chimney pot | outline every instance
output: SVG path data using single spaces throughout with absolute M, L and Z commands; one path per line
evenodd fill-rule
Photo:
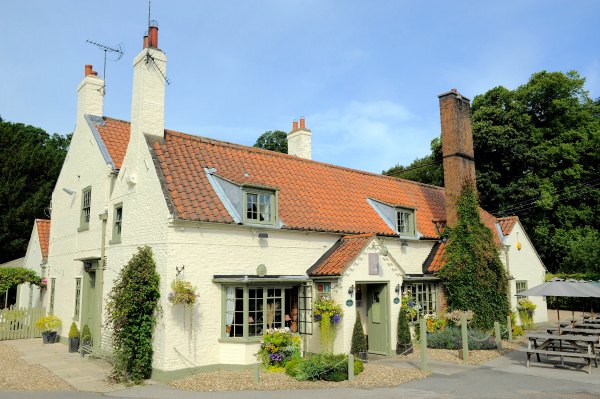
M 158 48 L 158 25 L 157 21 L 153 20 L 152 20 L 150 24 L 149 31 L 149 40 L 148 47 L 157 48 Z
M 95 71 L 92 71 L 90 74 L 94 76 L 97 76 L 99 74 Z
M 293 120 L 292 132 L 293 131 L 299 130 L 298 129 L 298 120 Z
M 84 68 L 84 76 L 87 76 L 91 74 L 93 70 L 93 66 L 89 64 L 86 64 Z
M 299 122 L 299 126 L 300 124 L 299 128 L 301 129 L 305 129 L 305 119 L 304 117 L 300 117 Z
M 146 33 L 143 37 L 143 47 L 144 49 L 148 47 L 148 34 Z

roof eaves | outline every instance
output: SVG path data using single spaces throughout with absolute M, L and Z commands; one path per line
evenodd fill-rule
M 111 165 L 112 169 L 115 170 L 117 169 L 115 164 L 106 147 L 104 142 L 101 137 L 96 127 L 98 125 L 105 126 L 104 119 L 100 116 L 85 114 L 84 117 L 93 135 L 104 158 L 107 164 Z

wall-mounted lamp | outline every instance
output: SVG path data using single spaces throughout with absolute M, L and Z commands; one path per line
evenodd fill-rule
M 268 238 L 269 237 L 268 233 L 259 233 L 258 236 L 259 238 L 264 239 Z
M 351 296 L 353 295 L 354 291 L 354 285 L 351 285 L 348 290 L 348 294 Z
M 185 265 L 183 265 L 180 267 L 176 266 L 176 278 L 180 278 L 179 277 L 183 272 L 185 268 Z
M 404 240 L 401 242 L 401 247 L 407 247 L 408 245 L 408 241 Z
M 69 195 L 74 195 L 75 193 L 76 192 L 72 190 L 67 188 L 63 188 L 62 190 Z
M 401 288 L 400 284 L 397 284 L 395 288 L 395 291 L 398 297 L 400 294 Z

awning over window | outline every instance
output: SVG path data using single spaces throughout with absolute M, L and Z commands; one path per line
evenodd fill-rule
M 312 281 L 305 275 L 267 275 L 263 277 L 256 275 L 213 275 L 213 282 L 218 283 L 302 283 Z

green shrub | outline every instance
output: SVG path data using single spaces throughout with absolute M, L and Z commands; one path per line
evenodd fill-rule
M 517 325 L 513 325 L 512 328 L 512 333 L 513 337 L 521 336 L 524 335 L 524 330 L 522 326 Z
M 300 351 L 301 339 L 299 335 L 292 333 L 287 327 L 282 329 L 269 329 L 263 336 L 263 340 L 260 348 L 257 354 L 258 359 L 261 361 L 265 368 L 280 368 L 284 366 L 291 360 L 300 357 Z
M 81 331 L 81 341 L 84 342 L 88 341 L 88 342 L 92 340 L 91 330 L 87 324 L 85 324 Z
M 75 322 L 72 322 L 71 326 L 69 331 L 68 338 L 78 338 L 80 333 Z
M 397 342 L 402 345 L 406 345 L 411 343 L 411 338 L 407 314 L 403 309 L 400 308 L 398 321 L 397 326 Z
M 474 311 L 473 326 L 483 329 L 492 329 L 495 321 L 506 320 L 510 310 L 508 296 L 508 280 L 505 268 L 500 260 L 496 244 L 493 237 L 494 233 L 482 222 L 477 193 L 474 187 L 474 182 L 468 182 L 464 186 L 456 204 L 458 219 L 456 226 L 446 228 L 444 235 L 449 239 L 446 248 L 446 264 L 437 274 L 443 281 L 449 311 L 469 309 Z
M 346 380 L 348 372 L 348 355 L 343 354 L 319 353 L 310 356 L 302 360 L 295 367 L 295 378 L 300 381 L 310 380 L 311 381 L 319 380 L 338 381 Z M 355 360 L 354 365 L 354 370 L 356 376 L 363 371 L 363 363 L 359 360 Z M 343 375 L 344 379 L 338 379 Z
M 294 358 L 296 359 L 292 359 L 286 363 L 285 368 L 285 373 L 290 376 L 292 377 L 296 377 L 298 367 L 302 361 L 302 359 L 300 358 Z
M 529 329 L 533 328 L 533 317 L 536 307 L 536 306 L 533 302 L 526 298 L 522 298 L 517 301 L 517 308 L 523 329 Z
M 363 330 L 360 315 L 357 311 L 356 316 L 356 321 L 354 327 L 351 346 L 351 353 L 356 354 L 360 352 L 367 352 L 367 347 L 366 338 Z
M 40 318 L 35 322 L 35 327 L 39 329 L 43 332 L 55 331 L 62 326 L 61 320 L 57 317 L 51 314 Z
M 152 370 L 153 348 L 152 338 L 154 327 L 156 323 L 156 312 L 160 296 L 159 277 L 150 247 L 146 246 L 140 249 L 121 270 L 114 282 L 106 307 L 107 323 L 113 332 L 113 348 L 114 362 L 112 372 L 110 376 L 111 380 L 118 382 L 131 381 L 137 383 L 150 377 Z
M 427 347 L 435 349 L 448 349 L 453 350 L 462 348 L 462 342 L 461 329 L 454 327 L 449 327 L 444 330 L 433 333 L 427 335 Z M 494 336 L 488 336 L 485 332 L 477 330 L 470 330 L 468 338 L 468 345 L 470 350 L 491 350 L 497 348 Z

